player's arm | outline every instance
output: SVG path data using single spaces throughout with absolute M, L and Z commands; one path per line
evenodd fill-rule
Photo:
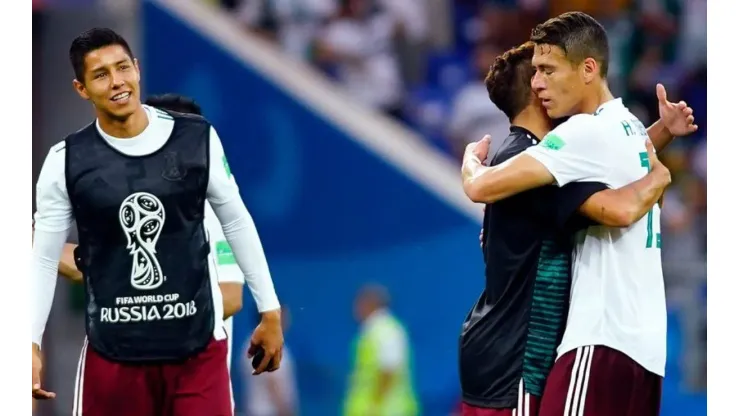
M 655 205 L 662 195 L 665 189 L 671 182 L 671 176 L 669 170 L 659 162 L 654 150 L 648 145 L 648 153 L 650 157 L 651 170 L 646 176 L 621 188 L 604 190 L 593 195 L 580 207 L 580 212 L 600 224 L 615 227 L 626 227 L 632 225 L 644 216 Z
M 536 146 L 532 146 L 522 153 L 498 165 L 491 167 L 484 167 L 471 151 L 466 151 L 463 169 L 464 188 L 467 195 L 475 202 L 492 203 L 523 191 L 554 183 L 562 187 L 572 182 L 581 181 L 604 182 L 608 168 L 602 159 L 604 154 L 599 145 L 599 131 L 592 115 L 575 115 L 551 132 Z
M 236 262 L 244 273 L 246 282 L 255 300 L 259 313 L 273 312 L 279 316 L 280 305 L 274 287 L 262 245 L 253 219 L 243 202 L 239 193 L 238 187 L 230 171 L 222 146 L 215 129 L 211 128 L 211 166 L 207 197 L 222 226 L 223 233 L 231 248 Z
M 261 324 L 252 336 L 252 354 L 261 346 L 265 349 L 265 357 L 255 374 L 263 372 L 272 360 L 274 364 L 273 369 L 279 367 L 279 362 L 282 351 L 283 339 L 281 323 L 280 304 L 277 297 L 264 252 L 256 227 L 239 194 L 238 187 L 231 173 L 219 138 L 215 130 L 211 127 L 210 136 L 210 166 L 207 198 L 222 225 L 222 230 L 233 252 L 235 260 L 244 274 L 247 285 L 262 316 Z
M 67 243 L 64 246 L 58 266 L 58 273 L 75 283 L 82 283 L 82 273 L 77 269 L 75 260 L 74 259 L 74 250 L 77 246 L 76 244 Z
M 232 249 L 223 233 L 222 226 L 212 209 L 210 203 L 206 203 L 205 208 L 204 222 L 209 234 L 211 245 L 211 249 L 216 265 L 216 273 L 218 278 L 219 286 L 222 295 L 224 320 L 230 317 L 241 311 L 243 301 L 243 294 L 244 274 L 239 267 L 235 259 Z
M 661 152 L 663 150 L 672 142 L 675 137 L 669 130 L 662 121 L 663 120 L 658 120 L 650 126 L 647 130 L 649 137 L 655 148 L 657 152 Z
M 216 263 L 218 280 L 223 300 L 223 305 L 224 319 L 231 317 L 237 313 L 242 309 L 243 299 L 243 294 L 244 274 L 237 264 L 232 250 L 222 231 L 221 225 L 215 217 L 210 221 L 206 221 L 206 225 L 209 229 L 209 234 L 212 241 L 212 250 Z M 208 203 L 206 206 L 206 216 L 214 215 L 210 210 Z
M 32 369 L 33 397 L 38 398 L 54 398 L 53 393 L 42 390 L 40 381 L 41 367 L 40 346 L 53 301 L 57 278 L 59 260 L 73 222 L 72 208 L 66 191 L 64 161 L 64 142 L 52 147 L 43 165 L 36 187 L 37 194 L 35 219 L 30 275 L 32 299 L 31 317 L 32 355 L 33 360 Z
M 62 255 L 58 266 L 59 274 L 76 283 L 81 283 L 83 276 L 81 271 L 77 268 L 74 256 L 74 251 L 77 245 L 75 244 L 68 243 L 64 245 Z
M 235 315 L 242 309 L 243 303 L 243 282 L 226 282 L 220 281 L 219 284 L 223 299 L 224 315 L 224 320 Z
M 471 201 L 478 203 L 492 203 L 509 197 L 527 190 L 547 185 L 554 183 L 554 178 L 544 165 L 532 157 L 525 154 L 518 155 L 500 164 L 491 167 L 483 165 L 480 159 L 467 150 L 463 159 L 462 175 L 464 191 Z

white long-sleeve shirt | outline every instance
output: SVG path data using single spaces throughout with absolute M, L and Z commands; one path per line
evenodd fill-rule
M 34 243 L 32 254 L 31 283 L 34 300 L 32 312 L 32 342 L 40 344 L 51 307 L 57 278 L 58 261 L 74 220 L 72 209 L 66 186 L 65 175 L 65 143 L 62 142 L 52 147 L 44 163 L 37 184 L 37 210 L 35 217 Z M 207 198 L 223 228 L 223 232 L 233 252 L 234 258 L 242 271 L 260 312 L 280 308 L 260 240 L 253 220 L 240 197 L 237 185 L 229 169 L 221 142 L 215 129 L 210 129 L 210 165 Z M 136 137 L 124 139 L 116 138 L 104 133 L 97 122 L 96 126 L 103 139 L 119 151 L 130 156 L 145 156 L 158 150 L 166 143 L 174 127 L 174 121 L 169 117 L 160 117 L 157 109 L 144 105 L 149 121 L 147 128 Z M 212 276 L 216 324 L 214 335 L 217 339 L 224 339 L 221 297 L 216 278 Z

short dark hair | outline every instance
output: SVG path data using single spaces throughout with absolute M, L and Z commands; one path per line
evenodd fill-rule
M 538 45 L 545 44 L 557 46 L 563 49 L 567 58 L 571 63 L 576 64 L 589 57 L 595 59 L 600 65 L 600 75 L 605 78 L 608 74 L 609 52 L 609 45 L 606 30 L 594 17 L 582 12 L 567 12 L 539 24 L 532 30 L 530 40 Z
M 172 93 L 151 96 L 146 100 L 145 104 L 155 107 L 176 112 L 188 114 L 202 115 L 201 107 L 192 98 Z
M 531 62 L 534 51 L 534 44 L 530 41 L 513 48 L 496 58 L 485 79 L 485 83 L 490 99 L 500 110 L 504 112 L 511 121 L 528 106 L 531 98 L 531 80 L 535 72 Z
M 72 41 L 69 52 L 69 57 L 76 79 L 80 82 L 84 82 L 85 62 L 85 57 L 91 52 L 112 45 L 118 45 L 124 48 L 129 57 L 133 60 L 134 56 L 128 43 L 123 37 L 111 29 L 107 28 L 92 28 L 80 34 Z

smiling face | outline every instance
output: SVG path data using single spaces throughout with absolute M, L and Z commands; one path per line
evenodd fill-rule
M 88 52 L 84 57 L 84 70 L 81 74 L 83 79 L 75 79 L 73 83 L 75 88 L 81 97 L 92 102 L 99 116 L 121 121 L 125 120 L 140 107 L 140 74 L 137 61 L 133 59 L 124 46 L 116 44 L 111 44 Z

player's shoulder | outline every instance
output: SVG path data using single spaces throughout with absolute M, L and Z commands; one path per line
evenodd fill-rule
M 601 135 L 600 133 L 602 129 L 599 128 L 601 121 L 597 116 L 590 114 L 578 114 L 572 116 L 549 132 L 542 140 L 541 145 L 556 150 L 563 147 L 569 143 L 594 143 Z
M 56 154 L 64 152 L 67 144 L 66 139 L 55 144 L 50 148 L 49 152 L 50 156 L 52 154 Z
M 188 113 L 184 113 L 149 106 L 153 111 L 153 113 L 156 117 L 169 120 L 182 122 L 194 124 L 206 124 L 211 125 L 208 121 L 204 116 L 196 114 Z
M 66 138 L 50 147 L 45 164 L 54 163 L 59 163 L 63 164 L 65 159 L 67 146 L 68 146 L 68 138 Z
M 54 145 L 50 148 L 45 160 L 39 177 L 37 183 L 37 188 L 41 189 L 45 185 L 52 185 L 65 177 L 64 176 L 66 160 L 66 151 L 67 145 L 66 140 L 62 140 Z
M 56 146 L 63 145 L 62 147 L 65 147 L 71 144 L 75 144 L 79 142 L 81 138 L 89 135 L 95 131 L 96 127 L 94 120 L 78 130 L 67 135 L 62 142 L 52 147 L 53 150 Z
M 537 141 L 533 135 L 524 129 L 513 129 L 505 139 L 492 159 L 491 165 L 499 164 L 525 151 L 526 149 L 535 145 Z
M 576 131 L 583 131 L 584 128 L 587 128 L 598 124 L 600 120 L 598 117 L 592 114 L 577 114 L 570 117 L 565 121 L 553 129 L 553 132 L 564 131 L 569 131 L 567 132 Z

